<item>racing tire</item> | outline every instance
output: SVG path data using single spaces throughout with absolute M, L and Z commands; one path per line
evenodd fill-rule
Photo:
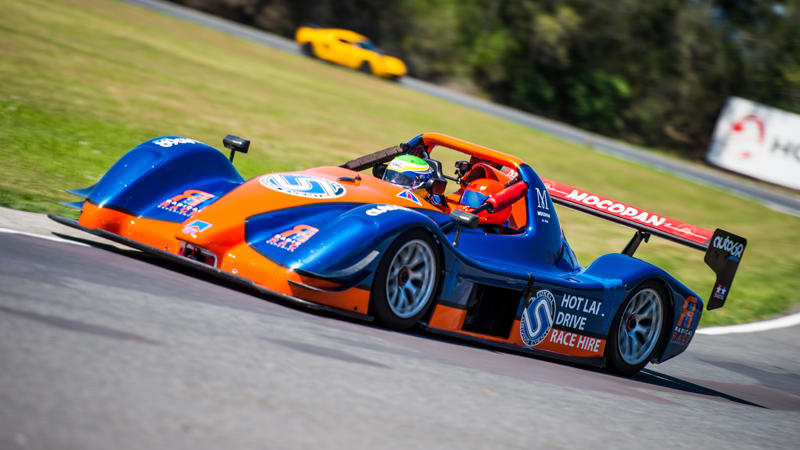
M 311 42 L 307 42 L 303 44 L 302 43 L 301 50 L 302 54 L 309 57 L 313 59 L 317 59 L 317 57 L 315 51 Z
M 412 230 L 401 235 L 389 246 L 377 268 L 371 292 L 370 312 L 378 322 L 391 329 L 400 330 L 411 328 L 423 317 L 437 296 L 439 285 L 441 263 L 437 245 L 429 233 L 422 230 Z
M 653 280 L 648 280 L 636 287 L 621 305 L 611 325 L 606 353 L 608 369 L 613 372 L 627 376 L 632 376 L 644 367 L 651 359 L 656 351 L 663 348 L 663 341 L 666 337 L 665 331 L 668 326 L 667 295 L 661 284 Z
M 373 75 L 373 72 L 371 64 L 367 61 L 363 61 L 359 67 L 358 70 L 359 71 L 366 74 Z

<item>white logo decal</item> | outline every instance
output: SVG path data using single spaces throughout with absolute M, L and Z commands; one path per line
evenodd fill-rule
M 726 251 L 732 256 L 737 258 L 741 258 L 744 247 L 743 243 L 738 243 L 732 240 L 727 236 L 723 240 L 721 236 L 716 236 L 713 240 L 712 244 L 714 248 Z
M 399 210 L 408 210 L 408 208 L 403 207 L 395 205 L 383 204 L 385 205 L 378 205 L 365 211 L 368 216 L 377 216 L 382 214 L 388 211 Z
M 529 347 L 534 347 L 543 341 L 546 337 L 554 322 L 555 310 L 555 299 L 552 293 L 548 290 L 539 290 L 536 294 L 536 298 L 531 298 L 527 301 L 520 320 L 520 335 L 524 344 Z
M 319 177 L 306 175 L 282 174 L 272 174 L 260 177 L 260 183 L 267 188 L 290 195 L 318 199 L 330 199 L 343 196 L 346 192 L 345 187 L 334 181 Z
M 537 215 L 543 223 L 549 223 L 549 220 L 551 217 L 549 212 L 548 195 L 547 191 L 542 191 L 538 188 L 535 188 L 537 196 Z
M 658 227 L 664 224 L 666 218 L 649 213 L 621 203 L 616 203 L 611 200 L 600 200 L 600 198 L 594 195 L 574 189 L 566 198 L 590 206 L 594 206 L 598 209 L 606 210 L 617 215 L 625 217 L 629 217 L 633 220 L 641 223 Z
M 189 138 L 163 138 L 152 141 L 153 144 L 166 148 L 168 148 L 176 145 L 185 144 L 197 144 L 197 141 Z
M 537 199 L 537 205 L 539 209 L 549 210 L 549 208 L 547 200 L 547 192 L 545 191 L 541 191 L 538 187 L 534 189 L 536 189 Z

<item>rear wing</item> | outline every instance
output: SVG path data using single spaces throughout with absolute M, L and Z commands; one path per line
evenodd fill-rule
M 723 306 L 728 295 L 734 277 L 747 243 L 746 239 L 720 229 L 713 231 L 663 216 L 588 192 L 581 189 L 546 179 L 542 179 L 554 203 L 560 204 L 638 230 L 622 252 L 632 257 L 642 240 L 647 241 L 652 234 L 701 251 L 705 252 L 704 262 L 716 273 L 716 282 L 707 304 L 707 310 L 715 309 Z

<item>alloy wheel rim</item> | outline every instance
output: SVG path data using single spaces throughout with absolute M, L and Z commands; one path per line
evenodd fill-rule
M 621 358 L 628 364 L 637 365 L 645 361 L 657 344 L 663 320 L 663 308 L 660 295 L 656 290 L 648 288 L 639 291 L 630 299 L 625 308 L 619 326 L 617 344 Z
M 417 238 L 404 244 L 395 254 L 389 266 L 386 281 L 386 296 L 390 308 L 395 315 L 401 318 L 407 318 L 412 317 L 418 313 L 424 308 L 431 296 L 434 287 L 435 275 L 435 258 L 432 250 L 426 242 Z

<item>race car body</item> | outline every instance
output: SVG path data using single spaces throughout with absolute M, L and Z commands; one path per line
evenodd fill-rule
M 371 43 L 368 38 L 353 31 L 333 28 L 318 28 L 305 26 L 299 28 L 296 33 L 295 38 L 305 55 L 341 65 L 380 77 L 396 80 L 406 74 L 406 67 L 402 60 L 385 54 Z
M 418 324 L 431 331 L 477 340 L 502 347 L 610 368 L 625 374 L 633 374 L 650 361 L 662 362 L 682 352 L 691 340 L 700 319 L 704 302 L 701 297 L 660 268 L 632 256 L 639 244 L 653 234 L 705 251 L 707 264 L 719 275 L 708 308 L 723 306 L 747 241 L 722 230 L 712 232 L 539 177 L 522 159 L 438 133 L 424 133 L 405 143 L 332 167 L 267 174 L 245 181 L 221 152 L 185 137 L 161 137 L 138 145 L 117 162 L 96 185 L 73 193 L 84 196 L 78 221 L 54 217 L 57 221 L 204 269 L 207 273 L 244 282 L 280 297 L 379 321 L 390 328 L 403 329 Z M 622 253 L 605 254 L 584 268 L 579 264 L 562 232 L 553 201 L 635 228 L 634 237 Z M 387 162 L 400 155 L 417 155 L 430 165 L 433 175 L 423 186 L 413 189 L 386 181 Z M 439 146 L 462 152 L 468 160 L 458 162 L 455 177 L 444 176 L 435 155 Z M 496 183 L 503 189 L 470 206 L 465 200 L 476 183 Z M 246 150 L 249 142 L 228 135 L 225 146 Z M 486 214 L 503 213 L 502 223 L 489 224 Z

